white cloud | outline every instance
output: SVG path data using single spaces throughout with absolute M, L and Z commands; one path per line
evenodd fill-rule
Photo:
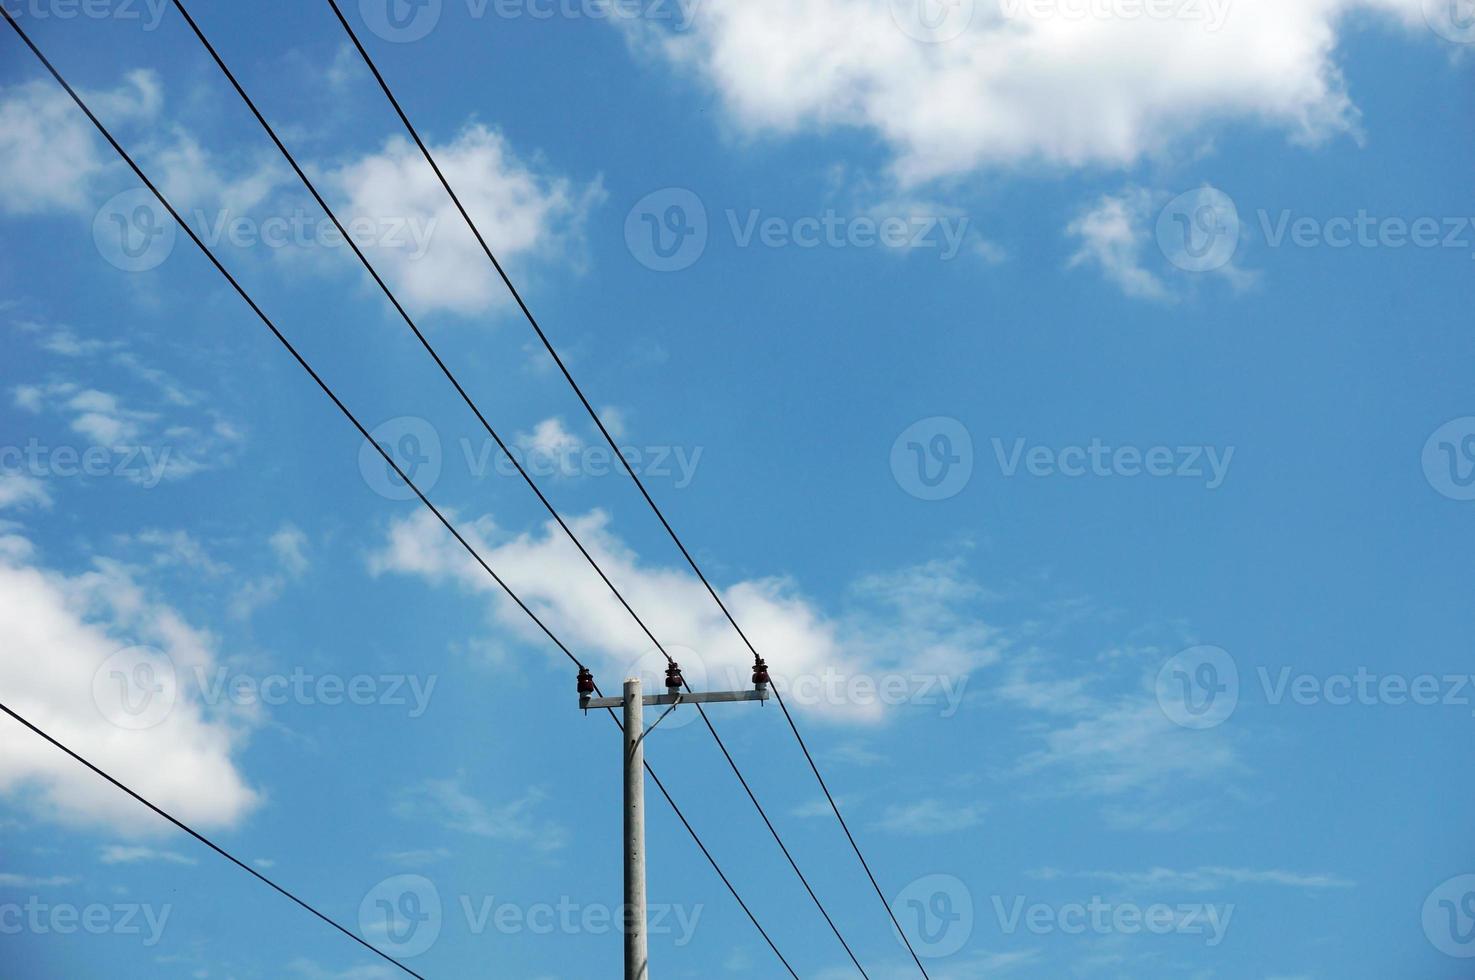
M 235 766 L 251 718 L 237 709 L 208 710 L 177 681 L 196 667 L 209 671 L 217 658 L 214 638 L 192 626 L 138 582 L 130 568 L 98 559 L 91 570 L 71 577 L 27 563 L 28 549 L 0 548 L 0 633 L 8 638 L 0 648 L 0 691 L 6 704 L 95 764 L 182 819 L 202 827 L 232 827 L 257 805 L 258 796 Z M 168 831 L 168 826 L 125 795 L 7 717 L 0 720 L 6 751 L 0 755 L 0 790 L 63 822 L 103 826 L 120 833 Z M 152 645 L 171 660 L 176 673 L 160 671 L 154 677 L 164 698 L 174 697 L 172 708 L 154 727 L 136 730 L 117 726 L 104 713 L 94 695 L 95 675 L 116 652 L 140 644 Z
M 299 577 L 305 573 L 309 566 L 310 562 L 306 554 L 307 538 L 304 532 L 290 524 L 285 524 L 269 538 L 269 543 L 284 571 L 290 576 Z
M 567 832 L 537 811 L 548 797 L 542 789 L 532 788 L 515 800 L 496 806 L 489 805 L 469 794 L 458 779 L 430 779 L 405 791 L 395 807 L 396 814 L 404 818 L 430 820 L 455 831 L 496 840 L 525 843 L 540 851 L 555 850 L 564 846 L 567 840 Z
M 546 473 L 567 477 L 578 476 L 579 468 L 577 455 L 583 447 L 583 441 L 565 428 L 562 419 L 555 417 L 538 422 L 531 432 L 518 434 L 514 442 L 523 451 L 524 467 L 535 475 Z
M 1419 0 L 1234 0 L 1222 25 L 1191 17 L 1061 16 L 1061 5 L 965 0 L 948 8 L 966 29 L 942 43 L 923 43 L 898 27 L 891 0 L 705 0 L 687 32 L 676 34 L 649 20 L 623 20 L 644 47 L 699 75 L 714 87 L 740 128 L 749 133 L 802 134 L 818 128 L 860 128 L 876 134 L 890 150 L 893 176 L 904 186 L 1002 165 L 1123 166 L 1172 147 L 1216 122 L 1237 120 L 1276 126 L 1306 140 L 1355 130 L 1357 118 L 1335 59 L 1341 22 L 1354 11 L 1384 12 L 1411 24 L 1419 19 Z
M 33 214 L 54 210 L 86 212 L 96 205 L 91 196 L 91 183 L 110 169 L 119 166 L 111 150 L 97 135 L 93 126 L 60 88 L 49 80 L 31 82 L 0 90 L 0 170 L 8 176 L 0 185 L 0 213 Z M 126 75 L 123 84 L 112 90 L 81 93 L 105 122 L 153 120 L 162 105 L 162 92 L 154 73 L 137 70 Z
M 1041 717 L 1025 730 L 1038 745 L 1018 761 L 1014 775 L 1026 779 L 1030 793 L 1100 799 L 1103 815 L 1111 826 L 1126 829 L 1175 831 L 1196 820 L 1210 819 L 1212 800 L 1202 794 L 1190 796 L 1185 788 L 1216 787 L 1228 793 L 1230 778 L 1245 771 L 1234 736 L 1224 728 L 1193 731 L 1174 725 L 1157 702 L 1151 688 L 1152 677 L 1137 676 L 1138 664 L 1126 664 L 1131 688 L 1124 693 L 1111 675 L 1061 677 L 1039 676 L 1038 657 L 1023 654 L 1015 659 L 1004 681 L 992 692 L 1001 701 L 1036 713 Z
M 236 619 L 248 619 L 258 608 L 278 600 L 290 583 L 301 578 L 311 565 L 307 555 L 308 539 L 304 532 L 290 524 L 285 524 L 268 538 L 268 544 L 280 567 L 277 572 L 262 575 L 243 583 L 231 602 L 229 612 Z
M 35 477 L 21 473 L 0 471 L 0 510 L 15 507 L 23 507 L 32 505 L 48 508 L 51 504 L 51 497 L 43 482 Z
M 1071 266 L 1086 264 L 1095 266 L 1110 281 L 1118 285 L 1127 296 L 1166 301 L 1171 295 L 1162 280 L 1143 265 L 1143 253 L 1150 241 L 1149 224 L 1152 200 L 1148 191 L 1130 188 L 1118 195 L 1106 195 L 1069 225 L 1066 233 L 1080 241 L 1080 247 L 1071 260 Z
M 349 216 L 407 223 L 428 233 L 428 248 L 404 236 L 399 245 L 388 241 L 365 250 L 409 307 L 474 315 L 511 302 L 510 297 L 417 147 L 396 136 L 379 151 L 332 172 L 328 178 L 346 204 L 336 209 L 347 225 Z M 582 188 L 563 178 L 546 176 L 518 157 L 501 134 L 482 125 L 470 125 L 449 143 L 430 149 L 497 257 L 505 263 L 564 253 L 579 242 L 587 212 L 604 194 L 598 180 Z
M 1234 885 L 1258 885 L 1321 890 L 1354 888 L 1355 883 L 1331 874 L 1307 874 L 1281 870 L 1261 870 L 1208 866 L 1195 869 L 1183 870 L 1156 868 L 1141 872 L 1082 871 L 1068 872 L 1047 868 L 1031 872 L 1031 876 L 1040 880 L 1054 880 L 1069 878 L 1105 881 L 1127 889 L 1138 890 L 1204 892 L 1221 891 Z
M 852 604 L 836 616 L 826 615 L 784 578 L 745 580 L 720 590 L 726 604 L 760 652 L 766 652 L 774 683 L 795 694 L 791 704 L 838 719 L 875 722 L 886 716 L 883 702 L 851 697 L 847 686 L 828 687 L 828 680 L 873 679 L 894 674 L 910 682 L 922 677 L 946 677 L 956 692 L 970 671 L 997 658 L 990 631 L 962 606 L 981 595 L 955 564 L 942 562 L 863 579 L 853 591 Z M 506 535 L 487 517 L 458 525 L 484 558 L 572 650 L 608 682 L 638 668 L 657 687 L 665 665 L 653 645 L 557 526 L 549 521 L 538 534 Z M 681 569 L 645 564 L 607 528 L 608 517 L 598 510 L 566 519 L 576 535 L 682 667 L 691 685 L 748 686 L 752 656 L 700 583 Z M 544 645 L 542 634 L 429 514 L 417 514 L 392 524 L 385 547 L 371 557 L 371 571 L 417 575 L 434 582 L 453 582 L 469 592 L 488 596 L 494 621 Z
M 197 864 L 196 860 L 174 852 L 136 845 L 111 845 L 103 849 L 99 858 L 104 864 L 163 863 L 170 863 L 189 866 Z
M 71 877 L 59 876 L 39 877 L 7 873 L 0 873 L 0 887 L 23 888 L 52 887 L 60 887 L 75 884 L 78 880 Z
M 68 381 L 18 386 L 12 391 L 16 406 L 34 414 L 52 413 L 65 419 L 69 429 L 86 441 L 84 445 L 71 446 L 81 457 L 94 450 L 104 452 L 95 475 L 116 475 L 151 489 L 163 480 L 179 480 L 233 463 L 234 452 L 243 439 L 239 429 L 211 410 L 191 418 L 174 413 L 173 418 L 161 411 L 132 408 L 119 394 Z M 33 467 L 32 475 L 42 475 L 53 462 L 59 471 L 62 464 L 47 456 L 25 461 L 25 467 Z M 170 409 L 182 407 L 167 385 L 162 394 Z M 86 466 L 68 464 L 68 472 L 95 473 L 89 460 Z
M 886 808 L 879 822 L 880 828 L 894 833 L 912 836 L 930 836 L 951 833 L 975 827 L 982 822 L 984 811 L 982 806 L 962 805 L 951 805 L 935 799 L 924 799 L 913 803 L 892 805 Z

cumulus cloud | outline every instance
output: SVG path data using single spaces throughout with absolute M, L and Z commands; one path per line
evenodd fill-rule
M 953 563 L 940 562 L 862 579 L 841 611 L 827 614 L 783 577 L 739 581 L 720 590 L 725 603 L 760 651 L 766 652 L 775 683 L 794 693 L 792 704 L 834 718 L 862 721 L 882 719 L 886 705 L 957 696 L 971 670 L 997 660 L 992 634 L 968 607 L 980 594 Z M 633 670 L 650 675 L 646 683 L 658 687 L 665 660 L 557 526 L 550 522 L 533 534 L 508 535 L 486 518 L 458 522 L 461 530 L 513 589 L 601 678 L 618 680 Z M 691 685 L 748 686 L 752 657 L 697 579 L 680 569 L 646 564 L 608 529 L 608 516 L 599 510 L 566 519 L 593 556 L 682 667 Z M 386 543 L 370 557 L 373 572 L 416 575 L 433 582 L 450 582 L 487 599 L 495 624 L 538 642 L 543 635 L 429 514 L 416 514 L 391 525 Z M 865 694 L 884 678 L 900 686 L 891 701 Z
M 426 242 L 411 236 L 385 236 L 366 250 L 375 265 L 385 269 L 397 292 L 414 308 L 475 315 L 512 301 L 420 151 L 402 137 L 393 137 L 378 151 L 331 172 L 328 179 L 345 203 L 340 215 L 371 216 L 378 222 L 405 222 L 407 227 L 420 230 Z M 500 133 L 481 125 L 470 125 L 448 144 L 430 147 L 439 165 L 499 259 L 514 264 L 533 257 L 565 252 L 578 244 L 589 208 L 604 196 L 599 181 L 580 187 L 568 179 L 546 176 L 520 158 Z
M 950 19 L 935 43 L 919 40 L 905 13 L 908 4 L 886 0 L 706 0 L 687 31 L 677 33 L 649 20 L 622 20 L 640 44 L 701 77 L 715 89 L 739 126 L 749 133 L 797 134 L 818 127 L 862 129 L 875 134 L 890 151 L 892 175 L 905 186 L 994 166 L 1124 166 L 1171 147 L 1215 121 L 1238 120 L 1270 124 L 1308 141 L 1355 129 L 1358 118 L 1335 59 L 1339 29 L 1350 14 L 1368 10 L 1412 24 L 1419 16 L 1419 0 L 1236 0 L 1218 16 L 1204 16 L 1223 4 L 1181 4 L 1176 16 L 1076 16 L 1080 2 L 963 0 L 946 8 Z
M 8 176 L 0 185 L 0 213 L 33 214 L 56 210 L 84 212 L 95 206 L 90 190 L 93 181 L 120 163 L 65 92 L 49 80 L 39 80 L 0 90 L 0 169 Z M 163 99 L 160 83 L 151 71 L 133 71 L 116 88 L 81 93 L 105 122 L 149 121 L 158 115 Z
M 34 548 L 12 529 L 0 541 L 0 631 L 7 639 L 0 649 L 0 695 L 6 704 L 109 773 L 184 820 L 205 827 L 234 827 L 260 800 L 234 762 L 252 720 L 245 715 L 208 709 L 181 681 L 195 667 L 209 671 L 217 661 L 214 637 L 194 627 L 140 583 L 129 567 L 99 559 L 90 570 L 70 576 L 33 563 Z M 0 724 L 5 751 L 0 754 L 0 793 L 17 798 L 45 815 L 70 823 L 103 826 L 122 834 L 165 831 L 168 826 L 119 791 L 7 717 Z M 110 684 L 138 679 L 128 671 L 143 661 L 119 661 L 114 654 L 144 643 L 160 654 L 148 661 L 150 692 L 168 711 L 145 727 L 119 725 Z M 108 672 L 109 663 L 120 669 L 116 677 Z

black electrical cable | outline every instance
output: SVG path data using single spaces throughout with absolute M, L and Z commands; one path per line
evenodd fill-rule
M 671 525 L 619 448 L 603 421 L 572 375 L 439 167 L 433 156 L 335 0 L 327 0 L 350 39 L 448 194 L 489 260 L 544 346 L 636 486 L 687 562 L 748 648 L 757 657 L 757 651 Z M 833 812 L 883 906 L 924 978 L 928 978 L 927 972 L 886 898 L 823 777 L 776 684 L 776 698 Z
M 21 39 L 95 127 L 195 244 L 297 362 L 402 480 L 503 590 L 538 626 L 547 637 L 581 670 L 584 666 L 578 659 L 496 573 L 454 526 L 412 481 L 309 364 L 189 225 L 39 48 L 4 6 L 0 3 L 0 12 Z M 787 962 L 690 826 L 662 786 L 662 791 L 682 822 L 763 937 L 787 968 Z
M 543 506 L 631 617 L 669 663 L 675 661 L 518 460 L 354 239 L 308 175 L 268 121 L 181 0 L 174 2 L 191 30 L 297 176 L 349 246 L 353 253 L 458 394 Z M 862 976 L 868 980 L 868 975 L 828 911 L 820 900 L 760 803 L 702 706 L 698 703 L 697 709 L 707 728 L 796 875 L 834 934 Z M 683 684 L 691 691 L 683 676 Z
M 0 711 L 7 715 L 114 786 L 207 847 L 248 873 L 353 941 L 409 975 L 422 980 L 427 979 L 393 957 L 375 947 L 302 899 L 240 860 L 206 837 L 130 788 L 1 702 Z

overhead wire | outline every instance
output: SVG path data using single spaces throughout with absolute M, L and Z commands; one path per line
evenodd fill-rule
M 748 649 L 757 657 L 758 652 L 660 508 L 628 460 L 622 453 L 606 425 L 573 376 L 436 161 L 433 155 L 343 12 L 337 0 L 327 0 L 352 43 L 476 239 L 482 250 L 565 379 L 682 555 Z M 922 976 L 930 980 L 924 965 L 899 921 L 826 782 L 776 683 L 773 689 L 782 712 L 867 878 Z
M 6 8 L 0 3 L 0 13 L 22 41 L 178 225 L 287 351 L 367 442 L 372 445 L 392 470 L 514 602 L 567 658 L 583 670 L 584 665 L 572 652 L 490 566 L 472 545 L 403 470 L 296 348 L 170 202 Z M 669 795 L 662 786 L 663 793 L 696 843 L 765 940 L 793 976 L 787 962 Z
M 182 1 L 173 0 L 185 22 L 253 116 L 406 325 L 521 478 L 571 542 L 669 664 L 677 663 L 523 466 L 379 272 L 239 80 Z M 797 863 L 701 704 L 694 706 L 779 849 L 832 932 L 864 979 L 869 977 L 859 959 Z M 682 676 L 683 685 L 690 693 L 691 687 Z

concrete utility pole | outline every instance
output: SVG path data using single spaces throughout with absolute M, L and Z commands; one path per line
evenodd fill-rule
M 645 705 L 670 705 L 652 726 L 652 731 L 677 705 L 745 701 L 766 701 L 769 696 L 769 676 L 763 660 L 759 657 L 753 668 L 753 689 L 741 691 L 696 693 L 685 692 L 679 666 L 673 661 L 667 670 L 666 695 L 643 695 L 641 678 L 637 677 L 624 680 L 622 696 L 595 698 L 593 677 L 585 668 L 579 671 L 580 707 L 586 710 L 592 708 L 622 708 L 624 733 L 622 741 L 624 773 L 623 825 L 624 901 L 623 915 L 624 935 L 625 980 L 649 980 L 647 925 L 644 796 L 644 764 L 643 741 L 648 732 L 644 729 L 643 710 Z

